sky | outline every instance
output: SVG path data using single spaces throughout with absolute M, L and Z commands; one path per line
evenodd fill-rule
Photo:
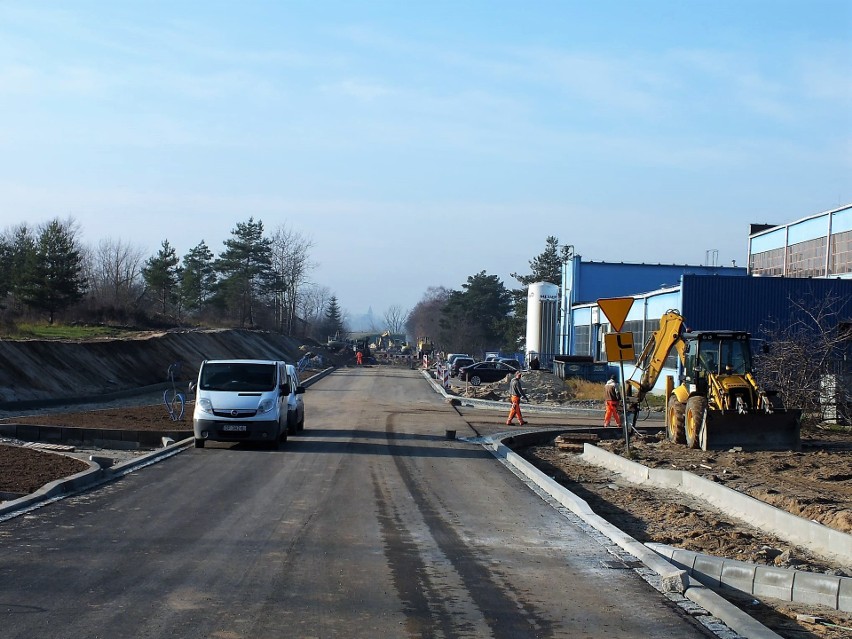
M 433 285 L 459 290 L 469 277 L 485 270 L 513 289 L 551 235 L 589 261 L 679 264 L 746 264 L 749 223 L 783 223 L 852 203 L 852 0 L 632 0 L 232 1 L 0 0 L 0 228 L 73 218 L 86 245 L 119 240 L 154 256 L 165 239 L 182 255 L 202 241 L 217 255 L 238 223 L 261 220 L 268 234 L 283 226 L 311 241 L 311 282 L 329 288 L 349 317 L 411 309 Z

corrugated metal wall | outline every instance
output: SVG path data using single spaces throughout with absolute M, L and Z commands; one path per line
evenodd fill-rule
M 744 276 L 747 269 L 740 267 L 712 267 L 681 265 L 662 265 L 598 262 L 581 262 L 580 273 L 574 285 L 576 289 L 573 298 L 574 303 L 593 302 L 600 298 L 622 297 L 640 294 L 679 284 L 681 276 L 685 273 L 725 276 Z
M 695 330 L 733 329 L 750 331 L 755 338 L 765 337 L 774 322 L 786 324 L 800 312 L 794 302 L 798 302 L 808 308 L 815 308 L 822 300 L 833 299 L 834 321 L 852 322 L 852 281 L 843 279 L 828 279 L 761 277 L 719 277 L 684 274 L 681 294 L 683 307 L 681 311 L 689 328 Z

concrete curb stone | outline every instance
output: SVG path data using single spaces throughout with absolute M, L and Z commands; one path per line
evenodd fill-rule
M 819 605 L 846 612 L 852 612 L 852 598 L 842 597 L 841 593 L 852 593 L 852 578 L 762 565 L 722 558 L 677 548 L 665 544 L 645 543 L 649 548 L 688 571 L 691 577 L 710 587 L 730 587 L 757 596 L 764 596 L 807 605 Z
M 802 546 L 842 565 L 852 565 L 852 535 L 836 530 L 813 521 L 802 518 L 687 471 L 649 468 L 592 445 L 586 444 L 582 456 L 588 462 L 614 471 L 634 483 L 674 489 L 691 496 L 700 498 L 729 515 L 767 531 L 791 543 Z

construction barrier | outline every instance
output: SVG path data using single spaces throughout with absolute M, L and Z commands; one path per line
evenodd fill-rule
M 449 389 L 449 368 L 445 365 L 439 363 L 436 367 L 435 378 L 441 385 L 445 389 Z

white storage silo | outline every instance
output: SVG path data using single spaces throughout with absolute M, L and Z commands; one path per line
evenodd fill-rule
M 547 365 L 553 360 L 553 355 L 557 353 L 559 290 L 557 285 L 545 282 L 529 284 L 528 293 L 526 339 L 526 357 L 528 362 L 533 356 L 537 356 L 543 365 Z

